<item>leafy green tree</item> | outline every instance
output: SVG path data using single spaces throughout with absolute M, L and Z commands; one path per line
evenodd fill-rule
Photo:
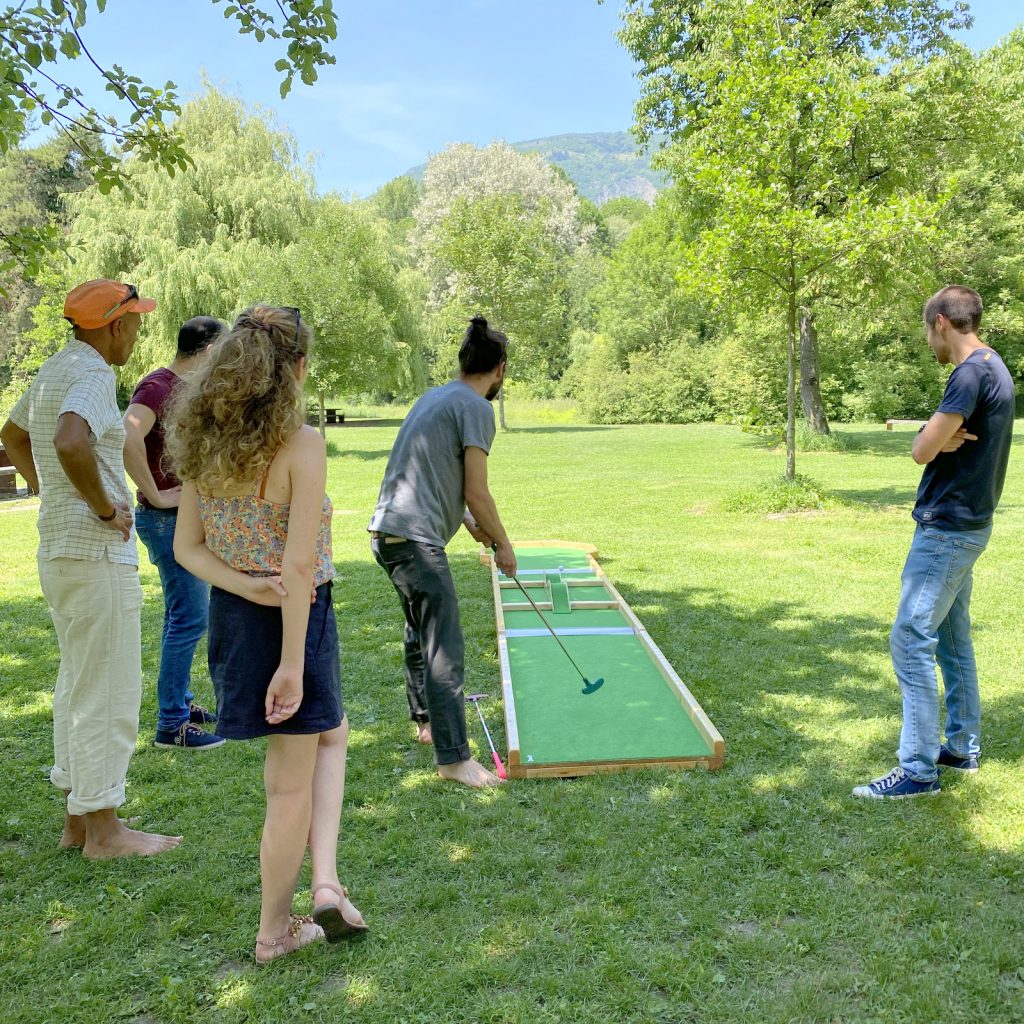
M 571 182 L 534 154 L 520 154 L 502 142 L 480 149 L 468 144 L 453 145 L 430 160 L 425 171 L 423 196 L 416 207 L 412 243 L 417 263 L 430 285 L 429 304 L 437 315 L 437 336 L 447 339 L 457 334 L 456 323 L 480 311 L 507 334 L 513 344 L 511 355 L 514 379 L 548 391 L 566 366 L 568 356 L 567 275 L 573 255 L 594 236 L 594 225 L 583 222 L 580 200 Z M 442 348 L 437 365 L 446 366 L 448 353 Z M 503 396 L 499 400 L 499 418 L 505 426 Z
M 651 204 L 635 197 L 621 196 L 609 200 L 600 206 L 600 211 L 609 233 L 613 246 L 621 245 L 637 226 L 643 222 L 651 211 Z
M 66 143 L 58 139 L 32 149 L 13 148 L 0 155 L 0 233 L 8 237 L 22 231 L 43 232 L 62 238 L 67 229 L 64 196 L 81 189 L 88 183 L 74 154 Z M 28 346 L 26 335 L 32 326 L 31 311 L 41 293 L 38 285 L 12 270 L 0 275 L 0 391 L 7 387 L 15 368 L 23 359 Z
M 678 284 L 677 273 L 685 255 L 685 241 L 689 232 L 688 212 L 678 190 L 669 190 L 660 195 L 653 208 L 616 250 L 608 262 L 605 281 L 598 294 L 598 331 L 607 338 L 620 365 L 625 368 L 629 354 L 641 350 L 656 352 L 684 338 L 694 339 L 701 332 L 702 310 L 699 303 Z
M 50 0 L 8 6 L 0 15 L 0 153 L 9 150 L 24 138 L 31 118 L 38 117 L 43 125 L 52 125 L 74 147 L 85 170 L 94 177 L 101 192 L 125 184 L 129 168 L 152 165 L 171 175 L 189 169 L 192 153 L 173 123 L 180 111 L 174 82 L 150 86 L 118 64 L 101 68 L 88 49 L 85 28 L 92 9 L 102 15 L 107 0 Z M 335 39 L 337 29 L 332 0 L 276 0 L 270 10 L 257 3 L 236 0 L 224 6 L 224 17 L 236 19 L 241 35 L 251 35 L 260 43 L 269 38 L 286 44 L 274 67 L 282 74 L 281 95 L 286 96 L 296 75 L 309 85 L 315 81 L 320 67 L 336 62 L 325 46 Z M 41 252 L 54 243 L 53 235 L 24 226 L 0 237 L 0 272 L 21 264 L 31 273 L 39 264 Z M 104 113 L 88 102 L 80 88 L 56 77 L 61 63 L 89 63 L 117 104 L 118 114 Z M 136 157 L 133 163 L 123 162 L 122 154 Z M 124 21 L 114 22 L 123 33 Z
M 175 129 L 194 152 L 194 164 L 171 179 L 155 163 L 129 168 L 132 186 L 105 195 L 96 184 L 67 200 L 74 220 L 67 237 L 67 257 L 54 262 L 45 293 L 34 313 L 36 346 L 44 357 L 61 344 L 67 335 L 61 308 L 65 291 L 82 280 L 105 276 L 128 281 L 157 300 L 157 310 L 143 319 L 143 327 L 132 360 L 121 373 L 127 381 L 172 358 L 177 331 L 183 321 L 201 313 L 227 319 L 250 302 L 264 298 L 265 281 L 279 251 L 296 240 L 312 216 L 313 186 L 310 174 L 297 162 L 295 140 L 234 100 L 213 90 L 185 106 Z
M 568 338 L 565 255 L 545 225 L 542 209 L 530 214 L 521 196 L 496 194 L 475 199 L 457 199 L 433 236 L 432 256 L 447 272 L 448 297 L 441 320 L 445 339 L 453 346 L 470 316 L 481 311 L 510 338 L 510 372 L 515 381 L 544 389 L 566 366 Z M 446 369 L 455 365 L 453 348 L 439 353 L 439 364 Z
M 316 340 L 310 370 L 310 386 L 319 398 L 322 430 L 325 397 L 370 391 L 409 393 L 423 382 L 420 319 L 415 283 L 402 276 L 393 256 L 386 227 L 362 209 L 345 203 L 334 194 L 315 203 L 313 216 L 294 242 L 276 254 L 267 276 L 267 300 L 298 307 L 315 332 Z
M 797 349 L 801 317 L 813 319 L 816 302 L 843 301 L 853 308 L 876 297 L 879 284 L 924 264 L 940 204 L 917 173 L 945 139 L 970 137 L 970 62 L 948 33 L 966 23 L 963 4 L 929 0 L 783 0 L 628 0 L 621 40 L 641 65 L 642 95 L 637 107 L 637 131 L 645 141 L 659 131 L 668 137 L 659 162 L 672 173 L 687 197 L 697 232 L 682 254 L 680 279 L 689 286 L 735 304 L 775 311 L 786 323 L 787 409 L 787 478 L 794 477 Z M 827 429 L 819 397 L 810 417 Z M 808 333 L 808 362 L 814 338 Z

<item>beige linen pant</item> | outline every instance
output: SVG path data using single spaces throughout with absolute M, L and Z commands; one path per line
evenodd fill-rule
M 143 596 L 136 566 L 111 562 L 106 557 L 97 561 L 62 558 L 39 561 L 39 577 L 57 635 L 61 657 L 53 704 L 55 762 L 49 780 L 68 795 L 68 813 L 78 815 L 120 806 L 125 802 L 125 778 L 137 737 L 141 692 L 141 611 Z

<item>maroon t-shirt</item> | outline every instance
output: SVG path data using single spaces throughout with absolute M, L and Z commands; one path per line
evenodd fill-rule
M 178 486 L 180 482 L 168 468 L 164 459 L 164 431 L 161 417 L 163 409 L 173 390 L 180 381 L 179 377 L 168 368 L 161 368 L 144 377 L 138 384 L 129 403 L 146 406 L 154 412 L 156 421 L 152 429 L 145 437 L 147 463 L 158 489 L 162 490 Z M 139 503 L 148 508 L 154 508 L 139 490 L 137 496 Z

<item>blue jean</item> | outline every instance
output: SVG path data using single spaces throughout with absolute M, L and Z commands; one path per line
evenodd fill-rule
M 173 543 L 177 514 L 175 509 L 154 509 L 138 506 L 135 511 L 136 530 L 159 574 L 164 596 L 164 615 L 157 692 L 159 709 L 157 727 L 158 731 L 173 731 L 189 720 L 189 706 L 194 697 L 191 687 L 191 668 L 196 647 L 207 629 L 209 595 L 208 585 L 181 567 L 174 558 Z
M 924 783 L 937 778 L 937 760 L 941 746 L 938 691 L 934 666 L 938 663 L 946 695 L 946 747 L 957 757 L 980 753 L 980 696 L 975 658 L 970 633 L 969 605 L 973 582 L 972 568 L 988 544 L 992 525 L 978 530 L 952 531 L 918 525 L 903 570 L 900 603 L 890 639 L 892 659 L 903 697 L 903 722 L 899 750 L 900 764 L 910 777 Z

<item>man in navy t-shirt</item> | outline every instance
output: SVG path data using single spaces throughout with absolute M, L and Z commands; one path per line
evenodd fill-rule
M 893 663 L 903 696 L 903 717 L 898 766 L 885 776 L 853 789 L 855 797 L 900 798 L 939 793 L 938 769 L 977 772 L 980 759 L 980 695 L 969 618 L 973 565 L 986 547 L 1005 478 L 1015 412 L 1015 391 L 1012 378 L 998 354 L 976 338 L 983 306 L 979 293 L 962 286 L 946 287 L 927 300 L 924 312 L 928 343 L 940 364 L 955 364 L 939 409 L 921 429 L 913 445 L 912 458 L 925 467 L 912 516 L 918 523 L 903 573 L 900 603 L 890 640 Z M 945 744 L 941 740 L 935 662 L 941 670 L 946 702 Z

